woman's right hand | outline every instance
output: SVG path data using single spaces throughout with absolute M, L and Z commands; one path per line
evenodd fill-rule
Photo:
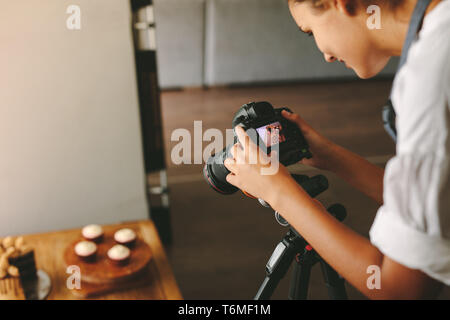
M 320 169 L 325 170 L 330 170 L 330 163 L 335 155 L 333 150 L 337 147 L 335 144 L 320 134 L 304 121 L 299 115 L 283 110 L 281 115 L 290 121 L 295 123 L 299 127 L 303 134 L 309 145 L 309 148 L 312 154 L 312 158 L 309 159 L 305 158 L 299 162 L 300 163 Z

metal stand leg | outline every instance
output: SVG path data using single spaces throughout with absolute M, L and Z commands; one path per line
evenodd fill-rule
M 321 258 L 320 262 L 323 275 L 328 291 L 330 299 L 335 300 L 347 300 L 348 298 L 345 287 L 345 280 L 339 276 L 340 275 L 323 260 Z
M 291 229 L 275 249 L 271 257 L 266 265 L 266 276 L 254 299 L 257 300 L 269 300 L 281 280 L 286 274 L 292 261 L 296 259 L 290 286 L 289 299 L 294 300 L 307 300 L 311 269 L 316 263 L 320 262 L 325 283 L 328 289 L 330 299 L 337 300 L 346 300 L 347 296 L 345 288 L 345 281 L 339 276 L 337 272 L 328 265 L 306 242 L 298 233 Z
M 297 247 L 302 239 L 296 235 L 290 230 L 280 243 L 276 247 L 271 257 L 266 265 L 266 276 L 254 299 L 257 300 L 266 300 L 270 298 L 280 281 L 285 275 L 298 252 Z
M 329 297 L 332 299 L 342 300 L 347 299 L 344 280 L 322 259 L 297 231 L 291 228 L 287 234 L 277 246 L 267 264 L 266 265 L 266 276 L 255 297 L 255 300 L 266 299 L 270 298 L 280 281 L 286 273 L 295 256 L 296 260 L 294 268 L 289 291 L 289 299 L 296 300 L 302 300 L 307 299 L 310 279 L 311 269 L 317 262 L 321 263 L 324 280 L 328 289 Z M 328 188 L 328 182 L 324 176 L 317 176 L 310 179 L 306 176 L 292 175 L 297 182 L 309 195 L 313 197 L 319 194 Z M 326 210 L 339 221 L 343 221 L 346 216 L 346 208 L 340 204 L 334 204 Z M 280 225 L 289 227 L 289 223 L 280 215 L 275 210 L 275 216 Z M 270 207 L 270 205 L 260 198 L 259 201 L 264 207 Z
M 307 300 L 310 278 L 311 270 L 316 261 L 314 261 L 314 252 L 305 249 L 305 252 L 301 255 L 297 255 L 291 280 L 289 295 L 289 300 Z

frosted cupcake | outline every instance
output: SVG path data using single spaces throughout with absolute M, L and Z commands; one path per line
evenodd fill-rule
M 95 259 L 97 251 L 97 247 L 95 243 L 90 241 L 81 241 L 75 245 L 75 252 L 78 257 L 87 262 L 93 262 Z
M 137 238 L 136 233 L 132 230 L 128 228 L 124 228 L 117 231 L 114 235 L 114 239 L 117 243 L 121 244 L 130 248 L 135 244 Z
M 114 245 L 113 247 L 108 250 L 107 255 L 110 260 L 114 263 L 119 265 L 123 265 L 128 263 L 130 259 L 131 253 L 130 249 L 126 247 L 123 245 Z
M 103 239 L 103 235 L 104 235 L 102 227 L 99 225 L 93 224 L 85 226 L 82 230 L 82 235 L 86 240 L 91 241 L 98 243 L 102 241 Z

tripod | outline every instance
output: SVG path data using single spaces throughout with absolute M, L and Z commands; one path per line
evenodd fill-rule
M 340 277 L 336 271 L 323 260 L 298 232 L 291 228 L 276 247 L 265 267 L 266 271 L 266 276 L 254 299 L 257 300 L 265 300 L 270 299 L 274 291 L 281 280 L 286 274 L 292 262 L 295 260 L 295 263 L 290 285 L 289 295 L 289 299 L 294 300 L 306 300 L 307 298 L 311 269 L 316 263 L 320 263 L 325 284 L 327 286 L 330 299 L 339 300 L 347 300 L 347 295 L 344 283 L 344 279 Z M 314 196 L 321 192 L 328 187 L 328 183 L 325 184 L 325 177 L 321 176 L 310 178 L 303 176 L 293 176 L 297 181 L 310 195 Z M 346 213 L 345 208 L 339 204 L 334 204 L 327 211 L 340 221 L 344 220 Z M 288 226 L 287 222 L 275 212 L 276 219 L 282 226 Z M 264 201 L 260 200 L 261 205 L 269 207 Z
M 286 235 L 277 246 L 274 251 L 266 266 L 266 276 L 255 297 L 255 300 L 266 300 L 270 298 L 280 281 L 286 274 L 294 258 L 296 262 L 295 263 L 290 285 L 289 295 L 289 299 L 294 300 L 306 300 L 308 291 L 311 269 L 318 262 L 320 263 L 325 283 L 328 289 L 330 299 L 341 300 L 346 300 L 347 296 L 344 284 L 344 280 L 316 253 L 296 231 L 290 229 Z

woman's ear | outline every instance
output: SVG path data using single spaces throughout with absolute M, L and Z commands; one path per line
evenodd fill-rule
M 332 0 L 333 5 L 339 12 L 344 14 L 347 15 L 352 16 L 356 14 L 356 4 L 354 0 Z

